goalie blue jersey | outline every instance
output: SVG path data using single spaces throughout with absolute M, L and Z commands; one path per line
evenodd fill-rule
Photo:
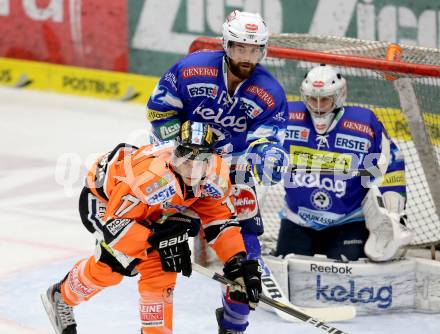
M 217 152 L 221 154 L 237 153 L 245 150 L 251 142 L 257 140 L 270 141 L 281 144 L 284 137 L 286 123 L 287 105 L 284 90 L 274 77 L 263 67 L 258 64 L 250 78 L 240 83 L 237 87 L 233 95 L 228 94 L 226 78 L 227 66 L 224 60 L 225 53 L 221 51 L 204 51 L 194 53 L 180 60 L 163 75 L 154 90 L 147 104 L 147 116 L 153 127 L 153 135 L 160 141 L 173 139 L 177 134 L 181 123 L 186 120 L 198 121 L 210 124 L 219 139 L 216 144 Z
M 379 185 L 382 192 L 395 191 L 405 196 L 405 180 L 403 155 L 394 142 L 390 140 L 382 124 L 371 110 L 361 107 L 347 106 L 342 109 L 325 135 L 316 134 L 311 117 L 303 102 L 288 102 L 288 121 L 284 146 L 290 158 L 289 164 L 301 166 L 342 169 L 361 169 L 377 164 L 377 157 L 388 144 L 391 152 L 387 170 Z M 349 178 L 345 175 L 334 176 L 330 175 L 308 174 L 291 174 L 285 181 L 286 194 L 283 215 L 288 219 L 300 225 L 319 230 L 332 226 L 364 220 L 362 213 L 361 204 L 368 190 L 365 186 L 370 181 L 370 177 L 362 176 Z

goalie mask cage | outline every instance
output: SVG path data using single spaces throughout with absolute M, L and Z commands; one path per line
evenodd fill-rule
M 406 164 L 405 171 L 407 186 L 407 204 L 408 226 L 417 234 L 411 245 L 415 246 L 434 245 L 440 243 L 440 173 L 439 169 L 440 147 L 440 50 L 404 45 L 400 45 L 401 50 L 400 59 L 386 60 L 386 51 L 390 43 L 328 36 L 315 36 L 300 34 L 271 35 L 267 56 L 263 63 L 284 87 L 289 100 L 298 100 L 300 84 L 308 70 L 320 63 L 330 64 L 336 67 L 347 80 L 348 97 L 347 104 L 364 106 L 373 110 L 403 152 Z M 271 187 L 260 187 L 259 192 L 259 200 L 265 228 L 265 232 L 261 239 L 267 250 L 274 249 L 278 232 L 280 218 L 278 212 L 282 209 L 284 192 L 281 184 Z M 195 39 L 190 48 L 190 52 L 206 49 L 222 49 L 220 38 L 202 38 Z

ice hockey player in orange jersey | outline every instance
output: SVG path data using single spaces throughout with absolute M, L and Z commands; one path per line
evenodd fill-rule
M 195 220 L 179 213 L 190 209 L 198 215 L 205 237 L 229 272 L 234 272 L 234 279 L 243 283 L 244 288 L 231 292 L 231 298 L 240 302 L 257 304 L 261 285 L 261 270 L 257 261 L 243 260 L 246 253 L 239 225 L 233 218 L 234 207 L 230 197 L 229 169 L 220 157 L 212 152 L 214 140 L 212 131 L 209 125 L 197 122 L 187 121 L 182 126 L 177 140 L 158 145 L 149 145 L 138 148 L 123 143 L 100 158 L 89 171 L 79 202 L 81 219 L 86 228 L 97 237 L 96 250 L 93 256 L 79 260 L 61 281 L 51 286 L 42 297 L 43 304 L 57 334 L 77 333 L 76 324 L 72 308 L 89 299 L 105 288 L 119 283 L 126 276 L 140 275 L 138 286 L 140 297 L 139 311 L 143 334 L 172 333 L 173 303 L 173 292 L 178 271 L 188 278 L 191 274 L 191 254 L 188 244 L 188 237 L 197 235 L 200 227 Z

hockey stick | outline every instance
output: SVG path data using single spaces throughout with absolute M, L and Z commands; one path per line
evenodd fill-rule
M 308 323 L 329 333 L 334 334 L 348 334 L 340 330 L 331 326 L 312 317 L 307 314 L 271 298 L 268 297 L 262 293 L 259 294 L 260 301 L 283 312 L 293 316 L 306 323 Z M 205 276 L 221 283 L 225 285 L 230 285 L 230 286 L 238 284 L 217 273 L 195 263 L 192 263 L 192 268 L 197 272 Z
M 353 319 L 356 315 L 356 309 L 352 306 L 337 306 L 309 308 L 296 306 L 290 303 L 288 299 L 284 294 L 271 272 L 269 275 L 262 274 L 262 286 L 263 294 L 273 299 L 282 303 L 291 308 L 304 313 L 313 318 L 319 319 L 320 321 L 327 322 L 341 321 Z M 275 313 L 281 318 L 286 321 L 293 322 L 301 321 L 298 318 L 285 313 L 281 310 L 274 308 Z
M 313 173 L 325 175 L 344 175 L 352 177 L 365 176 L 369 176 L 378 177 L 383 176 L 378 168 L 378 167 L 373 166 L 370 170 L 366 169 L 349 170 L 339 169 L 313 167 L 299 166 L 289 165 L 291 166 L 287 166 L 277 167 L 277 171 L 284 173 L 290 173 L 294 174 L 301 173 L 306 173 L 313 174 Z M 229 166 L 231 170 L 240 171 L 252 171 L 253 166 L 246 164 L 237 164 Z

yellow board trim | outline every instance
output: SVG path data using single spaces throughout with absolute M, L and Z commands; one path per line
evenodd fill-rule
M 146 104 L 150 95 L 159 79 L 158 77 L 133 74 L 129 73 L 108 71 L 53 64 L 5 58 L 0 58 L 0 84 L 20 88 L 43 90 L 103 99 L 139 103 Z

